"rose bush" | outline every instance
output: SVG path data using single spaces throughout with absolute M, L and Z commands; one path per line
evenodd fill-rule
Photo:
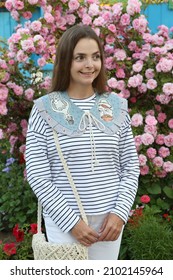
M 31 246 L 32 238 L 33 234 L 37 233 L 37 224 L 31 224 L 29 225 L 27 224 L 20 228 L 18 224 L 16 224 L 12 232 L 12 236 L 14 240 L 10 241 L 5 241 L 0 240 L 0 259 L 3 260 L 26 260 L 33 259 L 33 252 Z
M 24 25 L 18 24 L 16 31 L 8 40 L 9 48 L 3 48 L 3 53 L 0 62 L 0 115 L 1 122 L 0 133 L 1 143 L 8 140 L 10 144 L 10 153 L 19 162 L 24 161 L 25 141 L 27 126 L 27 121 L 32 105 L 32 100 L 43 94 L 48 90 L 50 83 L 50 77 L 44 75 L 43 67 L 48 63 L 54 63 L 55 53 L 59 38 L 66 29 L 77 23 L 90 25 L 102 40 L 105 53 L 105 63 L 107 71 L 107 90 L 115 92 L 128 100 L 135 141 L 139 157 L 141 173 L 138 193 L 136 199 L 136 204 L 142 203 L 139 198 L 143 195 L 150 195 L 149 205 L 155 205 L 165 213 L 172 214 L 173 200 L 173 117 L 172 113 L 173 107 L 173 43 L 172 34 L 173 28 L 169 29 L 163 25 L 159 26 L 157 34 L 152 34 L 148 27 L 147 19 L 141 12 L 141 2 L 137 0 L 129 0 L 127 4 L 117 3 L 110 5 L 101 3 L 97 0 L 88 0 L 84 1 L 72 0 L 51 1 L 47 0 L 31 0 L 25 1 L 7 0 L 5 5 L 15 20 L 19 21 L 22 17 L 26 20 Z M 38 7 L 42 7 L 43 16 L 34 21 L 30 21 L 32 13 Z

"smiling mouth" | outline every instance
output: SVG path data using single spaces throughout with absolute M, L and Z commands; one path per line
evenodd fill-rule
M 82 74 L 87 75 L 91 75 L 95 73 L 95 71 L 91 72 L 79 72 Z

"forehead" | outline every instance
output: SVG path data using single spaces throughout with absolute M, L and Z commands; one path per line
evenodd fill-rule
M 99 52 L 99 47 L 97 43 L 94 39 L 88 38 L 83 38 L 79 40 L 74 49 L 74 54 L 78 53 L 82 53 L 86 54 L 91 53 Z

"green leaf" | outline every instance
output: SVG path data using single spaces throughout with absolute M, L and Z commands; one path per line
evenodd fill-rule
M 166 194 L 168 198 L 173 199 L 173 189 L 170 187 L 167 186 L 163 188 L 164 193 Z
M 147 191 L 151 194 L 160 194 L 161 192 L 161 186 L 156 183 L 154 183 L 152 184 L 147 187 Z
M 160 198 L 157 199 L 157 204 L 161 209 L 165 210 L 169 208 L 169 204 Z

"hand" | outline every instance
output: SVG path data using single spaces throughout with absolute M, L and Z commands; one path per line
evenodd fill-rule
M 100 236 L 98 240 L 99 241 L 112 241 L 117 240 L 122 230 L 122 229 L 124 222 L 122 219 L 115 214 L 111 213 L 109 213 L 107 217 L 105 219 L 100 229 L 99 234 L 100 232 Z
M 78 223 L 72 228 L 71 232 L 74 237 L 82 244 L 87 247 L 98 241 L 99 235 L 96 231 L 91 228 L 82 220 L 80 220 L 79 223 Z

